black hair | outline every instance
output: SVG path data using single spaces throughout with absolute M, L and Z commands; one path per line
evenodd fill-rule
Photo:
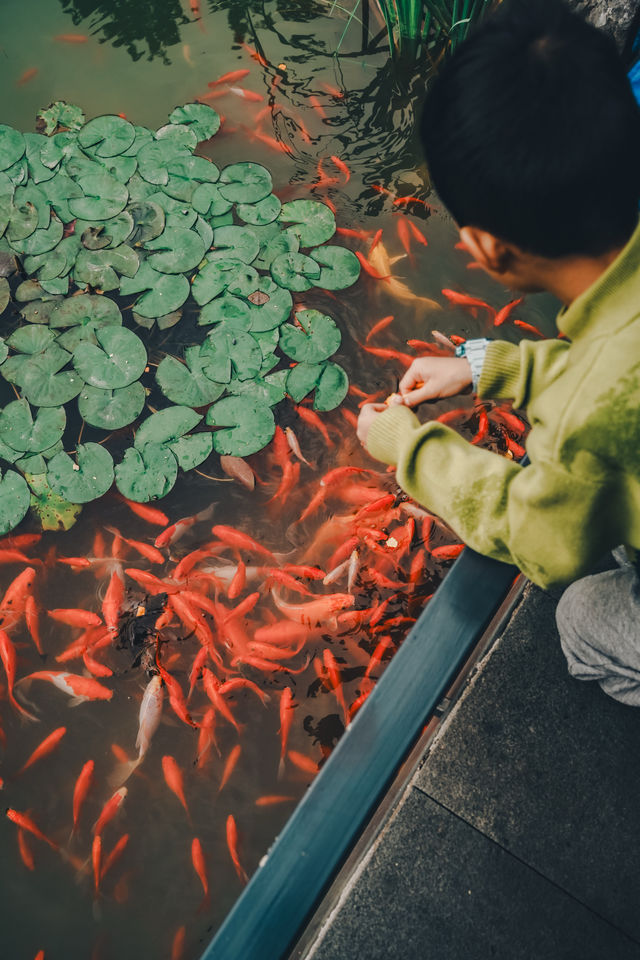
M 428 93 L 419 130 L 433 184 L 459 226 L 477 226 L 529 252 L 548 257 L 603 254 L 627 242 L 637 223 L 640 197 L 640 112 L 613 41 L 556 0 L 506 0 L 495 14 L 487 17 L 446 63 Z

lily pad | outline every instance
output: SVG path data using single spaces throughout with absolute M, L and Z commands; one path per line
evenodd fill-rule
M 0 439 L 8 446 L 15 450 L 25 453 L 38 453 L 52 446 L 62 437 L 66 424 L 66 416 L 63 406 L 40 409 L 34 420 L 28 403 L 24 400 L 17 400 L 8 404 L 0 413 Z
M 311 200 L 298 199 L 284 203 L 278 218 L 280 222 L 293 224 L 287 229 L 297 236 L 302 247 L 318 246 L 331 238 L 335 232 L 336 227 L 334 214 L 327 205 L 320 202 Z
M 109 325 L 96 329 L 95 334 L 98 342 L 98 346 L 86 341 L 80 343 L 72 355 L 75 369 L 85 382 L 92 386 L 110 390 L 125 387 L 137 380 L 144 371 L 147 361 L 147 355 L 144 345 L 138 336 L 126 328 L 113 325 Z
M 222 170 L 220 178 L 220 193 L 228 200 L 235 203 L 256 203 L 265 198 L 272 192 L 272 180 L 269 171 L 264 167 L 258 164 L 250 162 L 241 162 L 227 166 Z
M 246 301 L 226 293 L 208 303 L 202 310 L 198 318 L 198 324 L 203 326 L 228 321 L 233 324 L 234 328 L 249 330 L 251 325 L 249 305 Z
M 25 154 L 30 176 L 33 182 L 37 184 L 51 178 L 55 175 L 55 170 L 43 164 L 41 160 L 41 152 L 43 147 L 47 142 L 47 138 L 40 134 L 34 133 L 24 133 L 24 137 L 26 149 Z
M 81 186 L 65 173 L 59 171 L 53 178 L 41 184 L 39 188 L 58 216 L 65 224 L 74 218 L 68 205 L 69 199 L 83 197 Z
M 204 305 L 231 287 L 239 291 L 240 285 L 258 283 L 258 276 L 257 272 L 240 260 L 223 258 L 205 263 L 194 277 L 191 292 L 197 304 Z M 248 274 L 248 270 L 253 272 Z
M 18 243 L 34 233 L 37 227 L 39 217 L 38 212 L 33 203 L 28 201 L 22 205 L 12 204 L 10 211 L 6 236 L 12 246 Z
M 127 188 L 106 172 L 96 174 L 88 174 L 79 178 L 78 182 L 83 192 L 83 197 L 69 199 L 69 208 L 74 217 L 87 220 L 105 220 L 117 215 L 125 208 L 129 197 Z
M 135 307 L 136 313 L 145 318 L 155 318 L 164 316 L 180 308 L 189 296 L 190 286 L 188 279 L 182 275 L 158 273 L 149 264 L 145 262 L 140 267 L 134 279 L 121 280 L 120 292 L 124 295 L 147 290 L 136 302 Z
M 48 483 L 46 474 L 34 475 L 27 474 L 26 479 L 31 489 L 30 504 L 32 510 L 39 518 L 44 530 L 68 530 L 74 524 L 82 509 L 80 505 L 72 504 L 52 491 Z
M 196 222 L 198 215 L 195 209 L 190 204 L 179 201 L 169 196 L 162 191 L 158 191 L 150 196 L 150 199 L 158 204 L 165 211 L 165 228 L 171 228 L 176 227 L 186 229 L 190 229 Z
M 336 290 L 348 288 L 356 282 L 360 274 L 360 264 L 354 253 L 349 249 L 334 245 L 328 245 L 310 251 L 310 255 L 322 268 L 316 286 L 328 290 Z
M 20 523 L 28 511 L 30 502 L 30 493 L 26 482 L 22 476 L 13 470 L 0 471 L 0 535 L 6 534 Z
M 115 477 L 118 490 L 128 499 L 138 502 L 145 502 L 165 496 L 173 487 L 177 478 L 178 464 L 175 456 L 169 448 L 157 443 L 147 443 L 142 450 L 133 447 L 126 450 L 122 462 L 115 467 Z
M 29 323 L 44 324 L 48 324 L 52 314 L 57 307 L 60 300 L 59 298 L 52 298 L 48 300 L 35 299 L 25 305 L 20 311 L 22 317 Z
M 176 227 L 171 228 L 167 227 L 160 236 L 145 243 L 146 250 L 160 251 L 149 256 L 147 261 L 152 268 L 162 273 L 177 274 L 191 271 L 200 263 L 204 256 L 205 250 L 204 244 L 199 234 L 194 231 Z
M 143 147 L 154 139 L 152 131 L 145 127 L 140 125 L 134 125 L 135 133 L 135 139 L 129 148 L 123 152 L 122 156 L 133 156 L 137 157 L 138 154 Z
M 196 103 L 187 103 L 182 106 L 176 107 L 168 117 L 171 124 L 184 124 L 192 126 L 198 142 L 209 139 L 216 134 L 220 126 L 220 117 L 216 111 L 206 104 Z
M 193 429 L 202 420 L 202 416 L 188 406 L 176 405 L 151 414 L 141 425 L 135 435 L 134 446 L 139 449 L 148 444 L 166 444 L 176 440 Z
M 257 299 L 248 298 L 250 305 L 251 331 L 256 334 L 274 329 L 285 321 L 290 315 L 293 303 L 290 292 L 276 284 L 270 277 L 262 276 L 258 284 L 256 292 L 266 295 L 266 301 L 261 297 Z
M 317 385 L 314 400 L 313 408 L 318 411 L 328 411 L 338 407 L 346 397 L 349 384 L 347 374 L 341 366 L 332 362 L 327 362 Z
M 88 323 L 121 325 L 122 318 L 116 303 L 108 297 L 99 295 L 82 294 L 64 300 L 57 305 L 51 317 L 50 326 L 54 329 L 81 325 L 85 327 Z
M 139 173 L 142 178 L 151 184 L 163 185 L 167 183 L 169 178 L 168 167 L 169 162 L 180 156 L 190 156 L 190 152 L 166 139 L 158 141 L 153 140 L 143 146 L 137 155 Z
M 159 236 L 165 228 L 165 212 L 159 205 L 149 200 L 144 200 L 131 203 L 127 206 L 127 211 L 133 219 L 134 227 L 128 239 L 130 244 L 142 244 Z
M 270 269 L 273 280 L 281 287 L 297 292 L 304 292 L 315 285 L 320 275 L 320 268 L 316 261 L 300 253 L 293 254 L 283 254 L 274 259 Z
M 83 385 L 82 379 L 74 372 L 65 371 L 53 372 L 47 356 L 48 351 L 42 354 L 29 358 L 21 384 L 26 399 L 35 406 L 50 408 L 65 404 L 78 395 Z
M 227 331 L 224 327 L 218 327 L 211 331 L 200 348 L 200 355 L 203 360 L 203 371 L 206 376 L 219 383 L 228 383 L 231 377 L 232 369 L 236 377 L 241 380 L 249 379 L 257 375 L 261 369 L 262 353 L 259 345 L 249 333 L 236 330 Z
M 110 453 L 100 444 L 90 442 L 86 444 L 78 444 L 76 452 L 76 462 L 66 452 L 60 452 L 48 462 L 47 477 L 50 487 L 56 494 L 72 503 L 81 504 L 97 499 L 109 490 L 113 482 L 114 476 L 113 460 Z
M 270 406 L 274 406 L 283 400 L 286 394 L 286 381 L 290 370 L 283 370 L 268 374 L 264 378 L 258 376 L 251 380 L 244 381 L 232 380 L 228 386 L 228 391 L 233 394 L 248 397 L 260 404 L 265 403 Z
M 51 213 L 49 203 L 46 196 L 41 187 L 35 185 L 34 181 L 29 181 L 25 186 L 17 187 L 14 194 L 14 202 L 18 207 L 22 206 L 27 202 L 32 203 L 36 209 L 38 216 L 37 228 L 43 229 L 49 226 Z
M 21 159 L 25 152 L 26 146 L 24 138 L 21 132 L 7 125 L 0 124 L 0 170 L 6 170 L 11 167 Z
M 11 243 L 14 249 L 24 255 L 35 255 L 45 253 L 52 250 L 62 240 L 64 228 L 62 222 L 56 218 L 52 217 L 49 226 L 45 229 L 35 229 L 28 237 Z
M 78 407 L 80 414 L 85 421 L 91 425 L 106 430 L 117 430 L 131 423 L 138 418 L 144 407 L 146 396 L 143 385 L 139 381 L 135 381 L 129 385 L 113 390 L 94 387 L 89 385 L 84 386 L 78 398 Z
M 52 343 L 55 338 L 54 333 L 46 327 L 38 326 L 20 327 L 12 333 L 7 341 L 8 346 L 12 349 L 21 353 L 30 354 L 36 354 L 42 352 Z
M 168 445 L 174 454 L 180 468 L 185 471 L 191 470 L 201 464 L 210 455 L 213 445 L 213 441 L 212 434 L 208 432 L 200 433 L 182 437 Z
M 294 402 L 298 403 L 314 389 L 318 383 L 324 369 L 324 365 L 319 363 L 299 363 L 288 372 L 286 387 L 287 392 Z
M 120 285 L 119 274 L 133 278 L 139 267 L 138 253 L 126 244 L 122 244 L 118 247 L 101 249 L 84 249 L 79 252 L 75 262 L 74 273 L 75 282 L 80 286 L 86 284 L 107 291 L 117 289 Z
M 196 156 L 178 156 L 168 162 L 167 169 L 170 179 L 181 180 L 199 183 L 208 182 L 213 183 L 218 181 L 220 172 L 215 163 L 204 157 Z
M 115 248 L 129 240 L 134 230 L 134 221 L 130 212 L 126 209 L 118 215 L 105 221 L 78 221 L 75 226 L 75 233 L 81 236 L 82 245 L 88 249 L 101 249 L 107 247 Z
M 90 120 L 78 133 L 78 141 L 81 147 L 99 157 L 111 157 L 122 153 L 130 147 L 136 136 L 135 127 L 125 119 L 114 115 L 103 115 Z
M 193 407 L 200 407 L 210 404 L 219 398 L 224 390 L 224 384 L 213 382 L 203 372 L 203 360 L 200 356 L 200 346 L 193 346 L 185 349 L 185 365 L 176 358 L 168 355 L 160 363 L 156 372 L 156 380 L 165 396 L 173 403 Z
M 192 194 L 191 201 L 194 209 L 200 214 L 205 217 L 213 217 L 223 215 L 230 211 L 233 205 L 232 201 L 225 198 L 222 194 L 218 183 L 201 183 Z
M 83 112 L 78 106 L 61 101 L 55 101 L 47 108 L 39 112 L 38 115 L 44 122 L 45 126 L 44 132 L 48 137 L 55 131 L 58 126 L 65 127 L 72 131 L 76 131 L 80 129 L 84 123 L 85 117 Z
M 45 292 L 56 295 L 67 295 L 69 288 L 69 276 L 63 276 L 52 279 L 53 280 L 42 281 L 42 288 Z
M 213 445 L 216 452 L 223 455 L 246 456 L 259 451 L 271 440 L 275 431 L 275 421 L 270 407 L 265 403 L 261 403 L 249 397 L 241 396 L 231 396 L 222 399 L 209 408 L 206 418 L 207 424 L 217 428 L 213 435 Z
M 207 258 L 210 262 L 219 259 L 238 259 L 249 265 L 257 257 L 259 249 L 259 241 L 249 227 L 233 226 L 218 227 L 214 232 L 214 248 L 208 253 Z
M 341 341 L 341 335 L 337 326 L 331 317 L 313 309 L 306 309 L 297 311 L 296 316 L 299 326 L 288 324 L 283 325 L 280 330 L 280 347 L 285 354 L 295 361 L 299 362 L 316 363 L 326 359 L 334 353 L 339 348 Z
M 264 225 L 272 222 L 276 220 L 281 210 L 282 206 L 281 202 L 277 196 L 270 194 L 256 203 L 239 203 L 236 208 L 239 217 L 247 223 L 255 225 Z
M 194 150 L 198 142 L 195 131 L 185 124 L 172 124 L 170 123 L 163 126 L 156 131 L 156 137 L 158 141 L 166 140 L 190 151 Z

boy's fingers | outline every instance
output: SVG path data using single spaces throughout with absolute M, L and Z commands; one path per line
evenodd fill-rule
M 424 380 L 424 374 L 422 374 L 417 370 L 414 369 L 415 363 L 410 366 L 399 382 L 399 392 L 404 396 L 408 392 L 415 388 L 418 384 L 422 384 Z
M 425 401 L 433 398 L 433 390 L 428 386 L 421 386 L 420 388 L 403 394 L 403 402 L 405 406 L 412 407 L 416 406 Z

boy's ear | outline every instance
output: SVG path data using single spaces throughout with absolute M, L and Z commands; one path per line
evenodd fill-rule
M 513 250 L 507 244 L 491 233 L 476 227 L 466 226 L 460 229 L 460 237 L 470 253 L 483 268 L 493 273 L 500 274 L 506 272 L 509 268 L 512 260 Z

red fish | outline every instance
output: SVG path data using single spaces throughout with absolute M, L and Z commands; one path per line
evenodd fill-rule
M 293 694 L 291 688 L 287 686 L 283 690 L 280 699 L 279 713 L 280 721 L 280 726 L 279 730 L 281 743 L 281 749 L 278 774 L 279 778 L 284 774 L 284 763 L 289 734 L 293 719 L 293 711 L 297 705 L 293 701 Z
M 69 44 L 83 44 L 89 41 L 88 36 L 81 34 L 70 33 L 66 34 L 60 34 L 54 37 L 54 41 Z
M 242 41 L 240 41 L 240 45 L 249 55 L 251 57 L 258 62 L 262 66 L 267 68 L 268 64 L 264 57 L 257 51 L 251 48 L 249 45 Z
M 179 927 L 174 936 L 172 943 L 171 956 L 170 960 L 183 960 L 186 936 L 186 927 L 184 926 Z
M 191 717 L 186 705 L 186 701 L 181 687 L 178 681 L 157 661 L 157 664 L 160 674 L 169 694 L 169 701 L 172 708 L 178 717 L 186 724 L 197 729 L 197 724 Z
M 87 627 L 100 625 L 102 621 L 98 615 L 92 612 L 80 609 L 68 609 L 58 608 L 47 611 L 49 617 L 57 621 L 73 627 Z
M 471 312 L 475 315 L 476 308 L 482 308 L 488 311 L 489 315 L 493 319 L 496 313 L 495 309 L 483 300 L 469 295 L 445 288 L 441 292 L 451 303 L 465 307 L 471 307 Z
M 94 882 L 94 895 L 97 897 L 99 890 L 101 867 L 102 845 L 101 835 L 97 834 L 94 837 L 92 845 L 92 862 Z
M 361 346 L 365 351 L 385 360 L 393 359 L 397 360 L 408 368 L 415 359 L 414 356 L 389 348 L 379 348 L 363 345 Z
M 317 97 L 313 95 L 308 97 L 308 102 L 323 120 L 327 120 L 327 115 L 319 101 Z
M 339 171 L 344 175 L 345 179 L 345 183 L 349 182 L 351 174 L 349 169 L 345 163 L 338 157 L 332 154 L 330 158 Z
M 18 847 L 20 856 L 23 863 L 26 868 L 31 871 L 34 871 L 35 867 L 35 862 L 32 850 L 29 847 L 25 831 L 19 827 L 18 832 Z
M 236 822 L 232 814 L 228 815 L 226 823 L 226 835 L 228 848 L 234 867 L 239 878 L 245 885 L 248 881 L 248 877 L 243 867 L 241 866 L 238 853 L 238 834 Z
M 394 319 L 394 315 L 390 315 L 384 317 L 375 324 L 368 333 L 365 339 L 365 343 L 368 343 L 371 338 L 384 329 L 389 326 Z
M 234 86 L 230 86 L 228 91 L 235 95 L 250 102 L 261 102 L 265 99 L 262 95 L 250 90 L 243 88 Z
M 28 594 L 25 605 L 25 619 L 28 630 L 39 654 L 43 657 L 43 651 L 39 628 L 39 613 L 36 601 L 32 594 Z
M 255 799 L 255 806 L 262 807 L 270 806 L 287 802 L 294 802 L 296 798 L 290 795 L 264 795 Z
M 318 766 L 316 762 L 309 757 L 297 751 L 289 750 L 288 753 L 288 757 L 293 764 L 299 769 L 308 774 L 315 775 L 318 771 Z
M 380 274 L 360 251 L 355 251 L 355 255 L 363 268 L 368 275 L 375 279 L 387 281 L 391 279 L 391 275 L 386 275 Z
M 49 681 L 66 694 L 74 698 L 71 702 L 72 706 L 90 700 L 110 700 L 113 695 L 113 691 L 105 687 L 96 680 L 70 673 L 58 671 L 38 671 L 20 679 L 19 684 L 39 679 Z
M 26 70 L 20 77 L 17 82 L 17 86 L 23 86 L 31 80 L 36 76 L 38 72 L 38 68 L 33 67 Z
M 120 495 L 119 499 L 123 502 L 137 515 L 142 519 L 151 524 L 165 527 L 169 524 L 169 519 L 166 514 L 157 508 L 151 507 L 147 504 L 143 504 L 128 500 Z
M 492 418 L 501 422 L 510 430 L 518 436 L 523 435 L 526 431 L 526 424 L 514 414 L 509 411 L 500 409 L 494 409 L 491 413 Z
M 9 614 L 22 615 L 25 610 L 27 598 L 31 591 L 35 582 L 36 572 L 33 567 L 27 567 L 14 579 L 7 589 L 0 604 L 0 622 L 4 622 L 5 616 Z
M 112 573 L 108 587 L 102 603 L 102 611 L 105 624 L 113 633 L 117 633 L 119 613 L 124 599 L 124 580 L 121 571 L 116 568 Z
M 323 623 L 330 615 L 353 606 L 355 599 L 353 595 L 336 593 L 320 597 L 315 600 L 299 604 L 291 604 L 284 602 L 273 587 L 271 593 L 276 607 L 290 619 L 311 626 Z
M 477 444 L 483 441 L 487 437 L 489 430 L 489 420 L 485 408 L 481 407 L 478 412 L 478 430 L 470 442 L 473 444 Z
M 73 823 L 72 834 L 77 828 L 81 809 L 87 796 L 92 783 L 95 764 L 93 760 L 89 759 L 84 765 L 79 775 L 74 788 L 73 799 Z
M 236 744 L 230 752 L 224 767 L 223 772 L 218 791 L 220 793 L 230 778 L 238 762 L 242 749 L 240 744 Z
M 10 702 L 19 713 L 28 719 L 33 720 L 37 719 L 16 701 L 13 691 L 15 681 L 16 663 L 16 653 L 15 648 L 7 633 L 0 628 L 0 654 L 7 679 L 7 691 Z
M 42 832 L 28 815 L 11 808 L 7 808 L 6 812 L 6 816 L 20 828 L 30 833 L 39 839 L 47 843 L 53 850 L 58 850 L 59 846 Z
M 524 330 L 535 335 L 546 339 L 545 334 L 541 331 L 535 326 L 531 324 L 521 320 L 515 318 L 514 324 Z
M 508 303 L 497 312 L 494 318 L 494 326 L 498 326 L 505 322 L 515 307 L 522 303 L 524 298 L 519 298 Z
M 345 720 L 345 726 L 348 722 L 348 713 L 345 701 L 339 667 L 333 655 L 329 649 L 325 648 L 323 652 L 323 662 L 329 676 L 331 687 L 342 710 Z
M 249 75 L 250 71 L 245 68 L 225 73 L 217 79 L 208 83 L 209 88 L 225 83 L 237 83 L 245 77 Z
M 114 792 L 114 793 L 105 803 L 98 819 L 94 825 L 93 832 L 96 835 L 100 835 L 109 822 L 116 816 L 126 797 L 128 792 L 127 788 L 123 786 Z
M 130 839 L 129 834 L 123 834 L 117 842 L 105 860 L 100 873 L 100 881 L 104 880 L 104 878 L 110 870 L 122 855 Z M 97 835 L 95 839 L 99 839 L 99 835 Z
M 428 242 L 426 237 L 413 221 L 409 219 L 407 222 L 409 229 L 415 238 L 420 244 L 424 246 L 428 246 Z
M 55 730 L 42 741 L 35 749 L 17 772 L 16 776 L 21 774 L 40 759 L 52 752 L 59 743 L 66 733 L 66 727 L 60 727 Z
M 507 446 L 509 450 L 516 458 L 521 459 L 525 455 L 526 451 L 523 447 L 510 437 L 506 436 L 506 440 Z
M 213 535 L 226 544 L 238 550 L 244 550 L 268 557 L 275 564 L 277 562 L 271 551 L 264 547 L 247 534 L 239 531 L 232 527 L 223 525 L 214 525 L 211 531 Z
M 191 818 L 184 792 L 184 784 L 183 773 L 174 758 L 168 754 L 162 757 L 162 768 L 165 781 L 168 787 L 174 794 L 182 805 L 190 822 Z
M 202 886 L 204 893 L 204 898 L 199 909 L 205 908 L 209 903 L 209 886 L 204 855 L 201 843 L 198 837 L 192 840 L 191 853 L 193 866 Z
M 325 82 L 320 83 L 328 93 L 332 96 L 338 99 L 342 99 L 345 95 L 344 92 L 333 86 Z
M 329 435 L 326 427 L 316 412 L 299 404 L 294 406 L 297 413 L 306 424 L 315 428 L 321 433 L 327 447 L 331 447 L 334 445 Z
M 243 591 L 246 585 L 246 565 L 241 561 L 239 561 L 236 571 L 229 586 L 228 593 L 228 597 L 232 600 L 237 598 Z
M 446 545 L 434 548 L 432 551 L 432 556 L 436 559 L 441 560 L 454 559 L 464 550 L 464 544 L 456 544 L 454 545 Z

